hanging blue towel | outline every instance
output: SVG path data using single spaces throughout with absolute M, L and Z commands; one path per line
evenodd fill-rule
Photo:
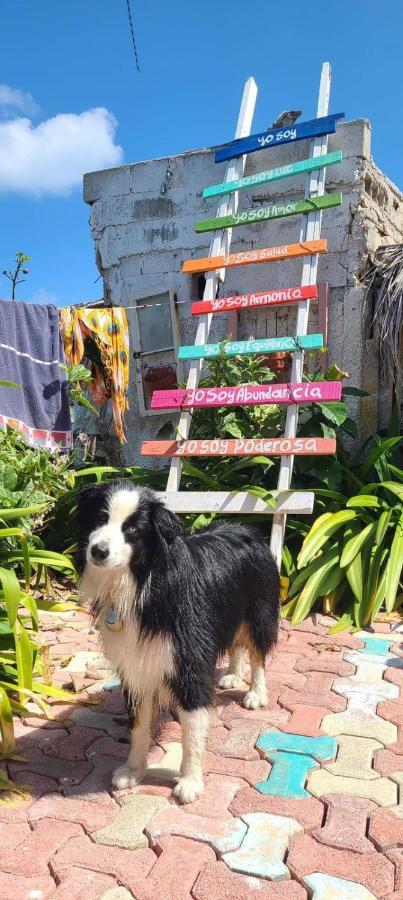
M 30 304 L 20 301 L 8 301 L 0 300 L 0 382 L 6 380 L 18 383 L 19 389 L 0 385 L 0 427 L 11 426 L 19 430 L 30 444 L 52 448 L 58 446 L 62 449 L 69 449 L 71 445 L 71 426 L 68 388 L 66 374 L 59 366 L 65 364 L 65 356 L 60 334 L 58 309 L 52 305 Z

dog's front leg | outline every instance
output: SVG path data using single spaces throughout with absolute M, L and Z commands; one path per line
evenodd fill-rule
M 119 789 L 123 789 L 129 787 L 134 787 L 140 783 L 145 773 L 147 757 L 150 745 L 151 727 L 154 709 L 153 696 L 138 699 L 136 706 L 133 725 L 131 732 L 131 747 L 128 758 L 127 763 L 119 767 L 113 772 L 112 779 L 113 786 Z
M 189 712 L 181 710 L 179 714 L 182 731 L 183 754 L 181 768 L 181 776 L 174 790 L 174 795 L 183 803 L 191 803 L 199 797 L 204 788 L 202 762 L 210 725 L 211 711 L 208 707 L 202 707 Z

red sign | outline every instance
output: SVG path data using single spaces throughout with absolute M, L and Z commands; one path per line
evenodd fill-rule
M 231 311 L 236 311 L 248 308 L 262 308 L 273 306 L 287 305 L 295 302 L 299 302 L 310 299 L 317 300 L 318 296 L 318 289 L 315 285 L 304 286 L 300 286 L 289 288 L 256 293 L 249 293 L 241 295 L 232 295 L 227 297 L 217 298 L 210 301 L 200 301 L 192 303 L 192 315 L 198 315 L 208 313 L 217 313 Z

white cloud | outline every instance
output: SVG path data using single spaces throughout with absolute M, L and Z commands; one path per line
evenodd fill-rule
M 68 194 L 75 188 L 81 186 L 83 173 L 116 165 L 122 161 L 123 149 L 115 143 L 116 120 L 107 109 L 100 107 L 77 114 L 59 114 L 34 126 L 29 118 L 19 117 L 0 122 L 0 192 L 12 192 L 35 196 Z
M 34 100 L 30 93 L 17 89 L 5 84 L 0 84 L 0 115 L 8 118 L 13 111 L 17 111 L 30 116 L 35 115 L 40 111 L 40 108 Z

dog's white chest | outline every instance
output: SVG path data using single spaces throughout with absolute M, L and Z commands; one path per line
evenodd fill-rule
M 140 638 L 137 627 L 135 623 L 125 623 L 121 630 L 111 630 L 102 618 L 99 626 L 104 652 L 115 670 L 122 676 L 129 689 L 135 693 L 149 695 L 159 691 L 163 684 L 165 678 L 173 672 L 173 655 L 171 641 L 167 638 L 159 636 L 151 638 Z

